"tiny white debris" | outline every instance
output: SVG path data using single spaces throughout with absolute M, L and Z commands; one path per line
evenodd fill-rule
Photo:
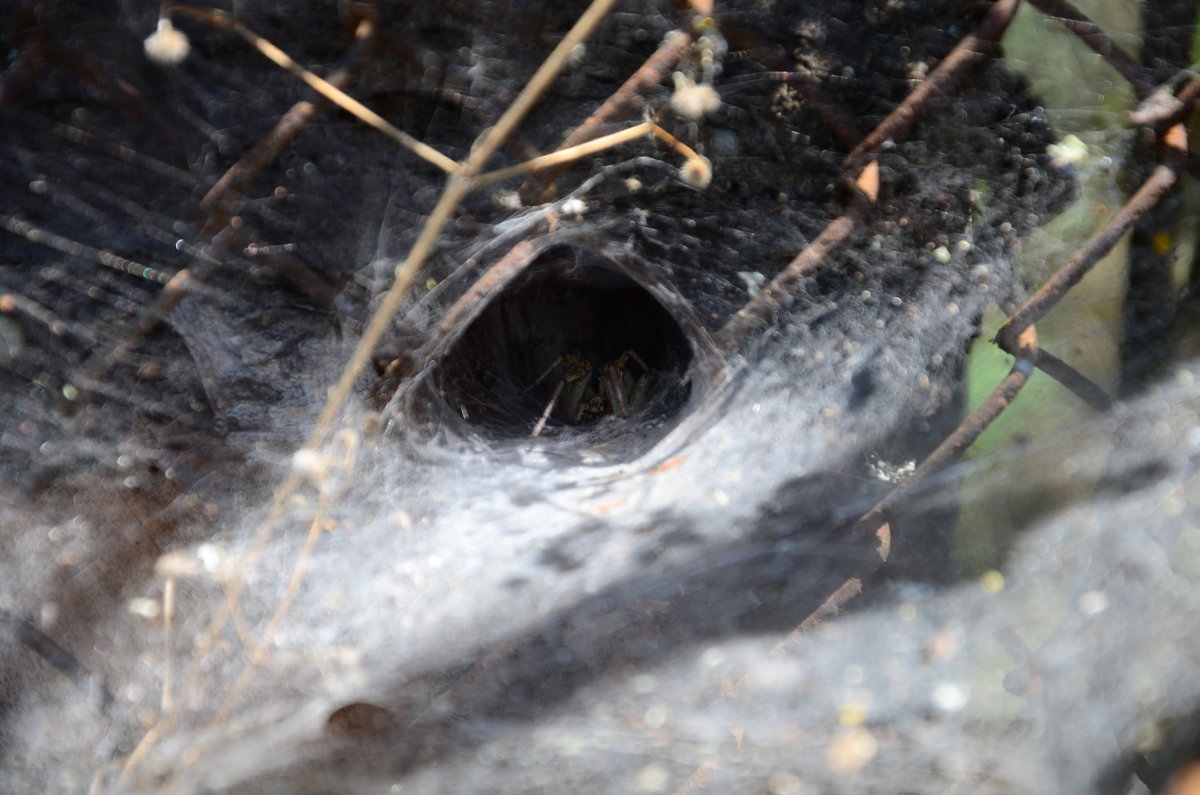
M 751 296 L 757 295 L 765 281 L 765 275 L 759 272 L 745 271 L 741 271 L 736 274 L 742 279 L 746 286 L 748 294 Z
M 933 257 L 939 262 L 943 264 L 950 262 L 952 257 L 950 251 L 944 246 L 938 246 L 933 252 Z
M 129 600 L 126 606 L 128 612 L 133 615 L 148 619 L 155 619 L 161 614 L 161 606 L 158 600 L 142 597 L 137 597 Z
M 669 716 L 667 708 L 662 704 L 655 703 L 648 707 L 643 714 L 643 722 L 646 727 L 653 730 L 660 728 L 665 724 Z
M 158 20 L 157 31 L 144 40 L 144 50 L 148 58 L 155 63 L 164 66 L 173 66 L 182 62 L 187 56 L 190 50 L 190 44 L 186 35 L 180 31 L 174 28 L 169 18 L 163 16 Z
M 308 448 L 302 448 L 294 453 L 292 459 L 292 469 L 298 473 L 310 477 L 321 477 L 325 469 L 325 465 L 320 454 L 315 450 Z
M 713 495 L 714 501 L 721 507 L 728 507 L 731 503 L 729 496 L 720 490 L 714 490 Z
M 494 205 L 501 209 L 516 211 L 523 209 L 523 203 L 518 192 L 514 190 L 498 190 L 492 194 L 492 200 Z
M 1077 602 L 1077 608 L 1081 615 L 1087 617 L 1091 617 L 1097 615 L 1106 611 L 1109 606 L 1109 600 L 1106 594 L 1102 591 L 1093 590 L 1086 592 L 1080 596 Z
M 878 480 L 886 483 L 899 484 L 905 481 L 915 472 L 916 464 L 915 460 L 911 460 L 901 463 L 894 463 L 883 460 L 872 454 L 868 462 L 868 469 L 872 476 Z
M 635 773 L 635 786 L 637 791 L 645 793 L 657 793 L 666 792 L 671 782 L 671 773 L 665 766 L 658 764 L 648 764 Z
M 411 516 L 405 510 L 398 510 L 391 516 L 391 521 L 405 533 L 409 533 L 413 530 L 414 524 Z
M 572 218 L 578 218 L 583 216 L 587 211 L 587 204 L 580 198 L 575 197 L 564 200 L 560 208 L 563 215 Z
M 935 707 L 944 712 L 957 712 L 962 710 L 969 701 L 969 692 L 962 686 L 956 683 L 944 682 L 937 685 L 932 695 L 932 700 Z
M 226 557 L 224 550 L 213 544 L 201 544 L 197 549 L 196 553 L 205 571 L 209 573 L 214 573 L 218 571 L 225 561 Z
M 155 562 L 155 573 L 161 578 L 188 578 L 200 575 L 199 562 L 196 557 L 181 551 L 166 553 Z
M 1062 163 L 1071 164 L 1078 163 L 1084 159 L 1088 152 L 1087 144 L 1073 134 L 1067 134 L 1058 144 L 1051 144 L 1046 147 L 1047 153 Z
M 576 69 L 583 65 L 587 59 L 587 46 L 582 42 L 578 42 L 572 48 L 567 60 L 567 67 L 571 69 Z

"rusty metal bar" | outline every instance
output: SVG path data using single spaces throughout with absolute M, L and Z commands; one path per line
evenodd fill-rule
M 1065 0 L 1029 0 L 1031 4 L 1075 34 L 1090 48 L 1099 55 L 1129 82 L 1140 100 L 1144 100 L 1154 92 L 1156 87 L 1144 69 L 1129 56 L 1098 26 Z
M 835 219 L 766 286 L 727 321 L 714 337 L 717 347 L 727 351 L 733 349 L 748 332 L 784 306 L 798 283 L 823 265 L 827 257 L 843 243 L 858 226 L 868 207 L 875 202 L 879 190 L 878 166 L 873 162 L 868 164 L 858 178 L 855 195 L 849 207 Z
M 860 143 L 847 155 L 850 160 L 876 149 L 888 140 L 903 135 L 934 100 L 938 97 L 968 68 L 990 53 L 1010 23 L 1019 6 L 1019 0 L 997 0 L 980 24 L 964 37 L 925 79 Z
M 1024 355 L 1019 340 L 1020 334 L 1052 309 L 1061 299 L 1120 239 L 1139 218 L 1152 208 L 1175 183 L 1177 176 L 1175 169 L 1161 164 L 1121 209 L 1099 230 L 1048 280 L 1012 314 L 996 335 L 996 342 L 1004 350 L 1014 355 Z

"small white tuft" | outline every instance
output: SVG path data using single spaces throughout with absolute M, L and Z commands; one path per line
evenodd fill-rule
M 581 198 L 573 197 L 564 201 L 561 205 L 561 211 L 563 215 L 569 218 L 578 218 L 583 216 L 587 211 L 587 205 Z
M 691 187 L 702 190 L 708 187 L 712 178 L 712 164 L 705 156 L 697 155 L 688 159 L 680 169 L 679 174 L 681 180 Z
M 307 448 L 301 448 L 294 453 L 292 459 L 292 467 L 295 472 L 304 476 L 316 479 L 324 477 L 327 467 L 321 455 L 314 450 Z
M 964 687 L 956 683 L 948 682 L 941 682 L 935 688 L 932 695 L 932 701 L 935 707 L 944 712 L 959 712 L 969 703 L 970 698 L 969 691 Z
M 163 17 L 159 19 L 156 32 L 147 37 L 144 42 L 144 49 L 147 57 L 155 63 L 164 66 L 173 66 L 182 62 L 187 56 L 190 50 L 190 44 L 186 34 L 174 28 L 169 18 Z
M 718 92 L 710 85 L 706 83 L 696 84 L 689 78 L 677 72 L 674 77 L 675 83 L 675 90 L 671 97 L 670 102 L 671 107 L 674 112 L 685 119 L 696 120 L 713 113 L 720 109 L 722 103 Z

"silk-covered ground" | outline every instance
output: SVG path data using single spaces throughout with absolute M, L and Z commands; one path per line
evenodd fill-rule
M 869 552 L 845 539 L 852 522 L 889 488 L 879 471 L 920 457 L 958 421 L 964 353 L 985 307 L 1020 295 L 1007 263 L 1016 245 L 1072 193 L 1071 176 L 1053 168 L 1046 117 L 997 57 L 970 75 L 879 159 L 884 192 L 862 227 L 784 311 L 728 351 L 712 335 L 844 207 L 843 144 L 772 70 L 803 69 L 867 131 L 977 22 L 987 2 L 745 3 L 717 14 L 730 51 L 714 81 L 723 106 L 699 122 L 667 116 L 666 127 L 712 160 L 713 184 L 699 192 L 678 179 L 679 155 L 648 139 L 586 159 L 558 180 L 558 194 L 584 203 L 519 206 L 520 178 L 474 193 L 455 215 L 347 409 L 322 470 L 289 499 L 266 547 L 256 546 L 276 490 L 398 262 L 405 256 L 445 181 L 437 170 L 339 111 L 324 112 L 230 201 L 236 225 L 200 206 L 205 193 L 307 92 L 234 35 L 179 18 L 193 52 L 175 68 L 147 62 L 141 41 L 156 28 L 158 5 L 127 1 L 118 15 L 65 3 L 28 2 L 0 13 L 7 61 L 0 110 L 0 237 L 2 454 L 0 788 L 7 791 L 354 792 L 676 792 L 692 781 L 726 792 L 1126 791 L 1133 752 L 1163 759 L 1189 730 L 1199 691 L 1193 614 L 1200 557 L 1196 367 L 1182 354 L 1160 381 L 1107 416 L 1036 441 L 1070 476 L 1101 484 L 1088 499 L 1014 524 L 991 592 L 958 572 L 947 553 L 955 526 L 953 477 L 895 521 L 895 561 L 848 613 L 793 641 L 786 636 Z M 506 106 L 582 8 L 459 1 L 428 9 L 380 7 L 381 39 L 353 68 L 352 95 L 455 159 Z M 500 165 L 555 147 L 687 17 L 663 4 L 617 7 L 496 159 Z M 593 350 L 597 369 L 628 347 L 648 363 L 655 393 L 630 413 L 574 428 L 557 408 L 542 439 L 528 437 L 561 372 L 530 385 L 558 355 Z M 351 51 L 354 4 L 239 3 L 243 22 L 319 73 L 332 74 Z M 459 343 L 437 343 L 436 324 L 479 275 L 524 238 L 538 250 L 530 289 L 497 296 Z M 281 600 L 316 514 L 326 523 L 264 663 L 218 719 L 252 645 Z M 167 278 L 187 267 L 199 284 L 144 337 L 133 331 Z M 1026 487 L 1000 454 L 988 487 L 1016 494 Z M 157 608 L 169 573 L 178 589 L 169 637 Z M 202 641 L 238 582 L 237 620 Z M 421 373 L 392 401 L 396 370 Z M 160 718 L 163 677 L 179 710 Z M 704 79 L 697 52 L 679 70 Z M 666 85 L 646 95 L 655 109 L 671 96 Z M 95 249 L 137 264 L 110 268 Z M 649 294 L 666 315 L 646 322 Z

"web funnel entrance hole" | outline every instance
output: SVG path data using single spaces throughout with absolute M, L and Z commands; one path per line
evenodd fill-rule
M 672 425 L 690 396 L 693 347 L 680 323 L 652 293 L 611 260 L 591 253 L 558 248 L 546 254 L 491 302 L 464 332 L 443 362 L 437 393 L 470 424 L 500 438 L 539 436 L 605 439 L 633 437 L 643 441 Z

